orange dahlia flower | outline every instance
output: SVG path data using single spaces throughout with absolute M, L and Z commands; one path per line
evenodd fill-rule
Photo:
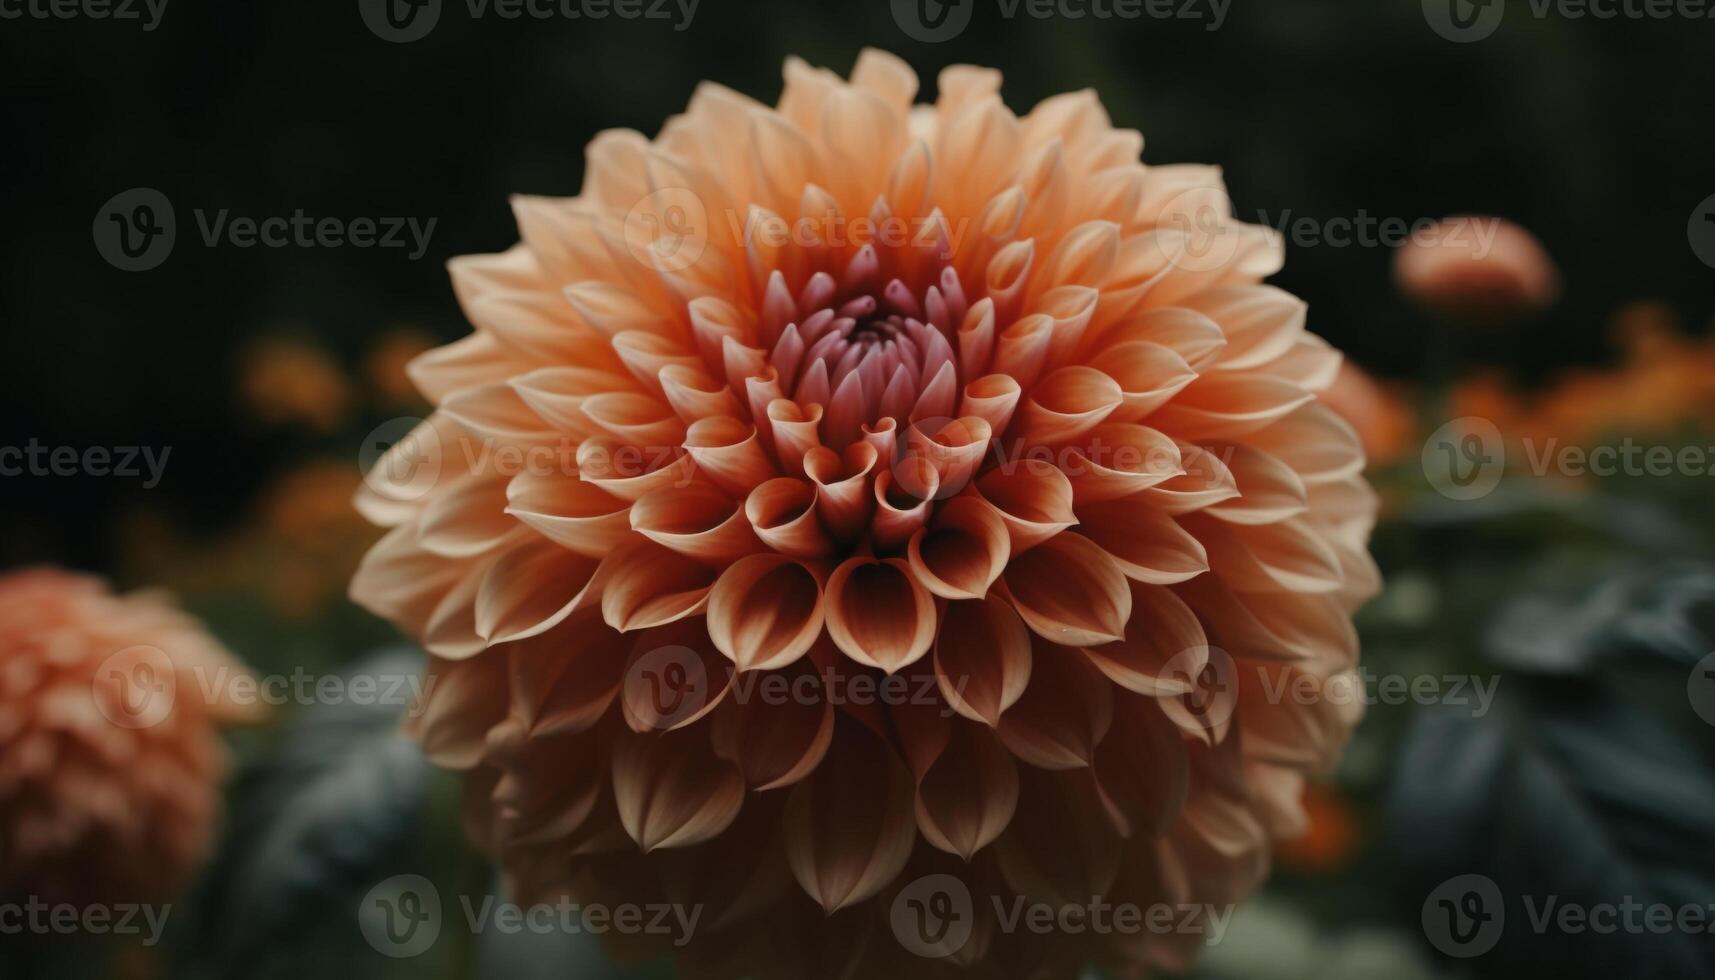
M 391 529 L 353 581 L 354 598 L 423 638 L 437 683 L 418 727 L 432 759 L 469 774 L 471 832 L 502 864 L 519 899 L 680 903 L 706 911 L 681 960 L 699 976 L 837 977 L 970 971 L 1071 976 L 1089 958 L 1128 968 L 1183 961 L 1202 939 L 1196 928 L 1077 935 L 1022 927 L 1010 909 L 1117 903 L 1220 908 L 1264 876 L 1271 839 L 1297 829 L 1302 773 L 1328 764 L 1355 719 L 1346 699 L 1289 696 L 1351 672 L 1357 649 L 1349 614 L 1378 584 L 1365 546 L 1375 508 L 1356 435 L 1317 400 L 1341 358 L 1306 329 L 1303 303 L 1259 281 L 1281 265 L 1280 243 L 1264 229 L 1235 224 L 1215 168 L 1139 164 L 1140 134 L 1114 128 L 1092 92 L 1055 96 L 1019 118 L 1002 103 L 994 70 L 947 68 L 933 105 L 913 105 L 919 81 L 898 58 L 865 51 L 848 81 L 792 59 L 777 108 L 707 84 L 657 138 L 608 131 L 590 145 L 582 194 L 513 202 L 524 242 L 503 254 L 456 259 L 450 271 L 475 334 L 415 361 L 411 375 L 438 410 L 373 468 L 359 508 Z M 906 941 L 911 916 L 953 911 L 958 941 Z M 964 909 L 923 894 L 925 883 L 963 891 Z
M 98 579 L 45 568 L 0 575 L 0 900 L 30 895 L 46 902 L 79 904 L 161 901 L 184 885 L 212 843 L 225 757 L 215 723 L 244 716 L 237 706 L 205 695 L 241 670 L 201 625 L 154 594 L 114 597 Z

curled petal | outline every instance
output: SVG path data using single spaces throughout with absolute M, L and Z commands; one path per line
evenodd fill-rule
M 810 568 L 782 554 L 757 554 L 738 560 L 721 575 L 709 597 L 708 614 L 709 633 L 716 646 L 743 671 L 782 668 L 805 654 L 820 634 L 823 626 L 822 581 Z
M 684 447 L 694 461 L 698 471 L 722 489 L 736 495 L 745 495 L 758 485 L 779 473 L 759 440 L 756 431 L 751 425 L 731 416 L 718 416 L 696 420 L 689 426 Z
M 1206 508 L 1205 512 L 1232 523 L 1245 524 L 1272 524 L 1301 515 L 1308 509 L 1307 491 L 1303 482 L 1294 471 L 1283 462 L 1268 454 L 1248 446 L 1231 446 L 1231 453 L 1226 460 L 1239 492 L 1237 497 Z
M 875 511 L 871 530 L 873 542 L 878 549 L 890 551 L 906 543 L 928 520 L 940 487 L 940 476 L 931 463 L 922 457 L 914 454 L 905 456 L 878 474 L 874 484 Z
M 591 728 L 604 716 L 621 687 L 626 671 L 628 640 L 606 625 L 594 608 L 579 611 L 551 630 L 507 645 L 503 649 L 508 662 L 511 716 L 530 735 L 550 736 L 581 733 Z
M 623 828 L 645 852 L 690 846 L 716 837 L 736 819 L 746 797 L 744 779 L 737 769 L 711 751 L 707 734 L 698 728 L 673 732 L 640 734 L 624 730 L 616 737 L 612 757 L 613 790 Z
M 826 755 L 835 735 L 836 709 L 824 693 L 822 678 L 808 657 L 777 672 L 750 674 L 738 683 L 751 694 L 735 699 L 723 708 L 712 720 L 711 737 L 716 753 L 738 765 L 749 785 L 761 792 L 793 785 L 810 776 Z M 769 696 L 767 688 L 775 680 L 789 695 L 783 698 Z
M 1090 765 L 1112 722 L 1114 707 L 1113 685 L 1076 650 L 1048 644 L 1035 645 L 1029 682 L 1021 698 L 1003 715 L 997 733 L 1008 749 L 1029 765 L 1042 769 L 1059 770 L 1081 768 Z
M 1273 524 L 1250 526 L 1232 524 L 1201 515 L 1186 515 L 1185 526 L 1207 549 L 1212 567 L 1237 590 L 1313 594 L 1337 591 L 1345 581 L 1341 560 L 1330 544 L 1300 517 Z
M 744 513 L 756 536 L 769 546 L 782 554 L 805 558 L 814 558 L 829 554 L 833 544 L 818 518 L 816 492 L 809 484 L 797 478 L 782 477 L 765 482 L 754 489 L 746 499 Z
M 1029 395 L 1019 414 L 1014 432 L 1032 444 L 1058 445 L 1074 440 L 1098 425 L 1122 403 L 1122 394 L 1118 384 L 1107 375 L 1090 367 L 1072 366 L 1057 370 L 1041 381 Z
M 892 673 L 922 658 L 935 639 L 937 616 L 932 595 L 915 580 L 905 560 L 851 558 L 834 569 L 827 582 L 826 621 L 829 634 L 842 651 L 859 663 Z
M 645 537 L 678 553 L 718 566 L 762 548 L 739 502 L 708 485 L 694 485 L 686 488 L 664 488 L 645 495 L 631 507 L 630 526 Z
M 1131 595 L 1120 564 L 1089 539 L 1067 531 L 1023 554 L 1015 556 L 1004 577 L 1004 590 L 1026 623 L 1038 636 L 1067 646 L 1090 646 L 1120 640 L 1131 611 Z
M 865 736 L 860 730 L 837 732 L 834 749 L 810 778 L 795 786 L 787 803 L 784 833 L 789 864 L 799 885 L 829 914 L 874 896 L 906 866 L 915 837 L 914 796 L 911 776 L 902 762 L 878 739 Z
M 1220 454 L 1201 447 L 1181 442 L 1179 448 L 1183 473 L 1147 489 L 1144 493 L 1152 504 L 1168 514 L 1179 515 L 1201 510 L 1236 497 L 1239 492 L 1236 480 Z
M 1021 461 L 1005 463 L 979 478 L 974 487 L 981 498 L 995 509 L 1007 526 L 1015 555 L 1052 538 L 1077 522 L 1073 509 L 1073 491 L 1070 482 L 1059 468 L 1040 460 L 1027 458 Z
M 845 541 L 855 537 L 867 526 L 874 505 L 871 484 L 879 457 L 875 447 L 868 442 L 857 442 L 848 446 L 843 457 L 824 447 L 818 447 L 807 454 L 804 461 L 806 475 L 815 486 L 818 515 L 835 535 Z
M 908 543 L 907 557 L 917 580 L 932 593 L 947 599 L 982 599 L 1003 572 L 1011 555 L 1011 543 L 1006 523 L 994 507 L 976 496 L 960 496 L 944 502 L 936 511 L 931 525 L 915 532 Z
M 1209 559 L 1203 544 L 1170 516 L 1144 500 L 1127 499 L 1111 501 L 1080 507 L 1080 532 L 1094 541 L 1117 562 L 1125 575 L 1134 581 L 1162 585 L 1182 582 L 1209 570 Z
M 506 658 L 479 656 L 455 662 L 431 659 L 424 686 L 424 704 L 411 724 L 431 762 L 450 769 L 462 770 L 474 768 L 484 755 L 487 731 L 504 719 L 507 708 Z
M 540 540 L 519 546 L 499 557 L 486 573 L 476 596 L 475 624 L 477 633 L 494 644 L 520 639 L 548 630 L 580 607 L 595 603 L 601 592 L 600 561 L 571 552 L 550 541 Z
M 601 558 L 631 538 L 631 522 L 626 502 L 589 483 L 568 474 L 550 474 L 520 473 L 506 486 L 507 512 L 551 541 L 586 557 Z
M 1067 450 L 1064 469 L 1072 484 L 1074 499 L 1080 514 L 1086 504 L 1130 496 L 1184 473 L 1181 450 L 1171 438 L 1155 429 L 1136 424 L 1106 423 L 1090 431 L 1082 445 Z
M 1023 391 L 1016 378 L 1006 375 L 994 374 L 980 377 L 966 385 L 958 410 L 961 417 L 978 417 L 988 422 L 992 433 L 998 434 L 1006 431 Z
M 1133 582 L 1132 586 L 1133 606 L 1124 637 L 1115 643 L 1083 649 L 1088 659 L 1114 683 L 1128 690 L 1147 696 L 1176 696 L 1189 692 L 1184 674 L 1196 676 L 1208 659 L 1206 634 L 1196 615 L 1184 601 L 1166 588 Z
M 615 629 L 626 632 L 660 626 L 705 611 L 718 572 L 707 565 L 651 541 L 639 541 L 611 555 L 604 563 L 610 567 L 603 589 L 601 606 L 605 621 Z
M 1296 384 L 1268 375 L 1244 375 L 1219 373 L 1201 376 L 1151 417 L 1151 424 L 1195 440 L 1223 440 L 1245 435 L 1281 419 L 1315 398 L 1312 392 Z
M 1018 803 L 1019 783 L 1017 766 L 1012 756 L 986 727 L 956 721 L 951 728 L 945 748 L 918 781 L 915 810 L 918 829 L 932 846 L 968 861 L 980 850 L 998 838 L 1010 823 Z
M 711 643 L 705 622 L 700 618 L 680 619 L 669 625 L 635 634 L 625 664 L 621 694 L 622 715 L 634 732 L 667 731 L 688 727 L 707 716 L 724 702 L 732 688 L 733 666 Z
M 1144 341 L 1133 341 L 1113 346 L 1103 351 L 1096 363 L 1120 387 L 1122 403 L 1113 416 L 1116 421 L 1136 421 L 1144 418 L 1168 403 L 1198 376 L 1179 352 L 1162 344 Z
M 949 705 L 960 715 L 995 728 L 1004 714 L 1023 695 L 1031 676 L 1032 655 L 1030 634 L 1010 604 L 997 596 L 979 600 L 949 602 L 943 607 L 934 655 L 934 668 L 938 687 Z
M 585 440 L 578 448 L 576 462 L 580 478 L 623 500 L 634 501 L 655 489 L 689 485 L 697 469 L 691 458 L 668 446 L 642 447 L 623 443 L 604 436 L 596 436 Z

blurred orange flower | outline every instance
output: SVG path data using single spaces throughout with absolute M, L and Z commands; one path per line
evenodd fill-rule
M 1305 814 L 1305 832 L 1300 836 L 1286 840 L 1276 849 L 1281 865 L 1307 874 L 1332 874 L 1345 868 L 1357 852 L 1361 843 L 1358 822 L 1350 804 L 1335 786 L 1310 782 L 1306 787 L 1302 801 Z
M 225 763 L 216 725 L 248 718 L 252 712 L 230 703 L 212 679 L 240 674 L 243 669 L 196 621 L 153 593 L 116 597 L 97 579 L 44 567 L 0 575 L 0 892 L 75 904 L 158 901 L 171 896 L 187 881 L 209 848 L 220 803 L 218 785 Z
M 1559 271 L 1534 235 L 1518 225 L 1495 217 L 1461 216 L 1448 218 L 1412 238 L 1395 253 L 1395 281 L 1408 298 L 1424 308 L 1457 317 L 1481 321 L 1509 320 L 1547 307 L 1559 294 Z
M 383 407 L 396 407 L 421 405 L 424 400 L 407 374 L 407 364 L 434 347 L 434 341 L 422 331 L 410 328 L 396 328 L 387 332 L 372 346 L 365 359 L 365 374 L 369 390 Z
M 323 349 L 305 342 L 282 338 L 270 338 L 253 343 L 242 359 L 240 384 L 243 401 L 255 416 L 266 423 L 304 426 L 320 432 L 334 431 L 345 421 L 351 406 L 350 385 L 344 373 Z

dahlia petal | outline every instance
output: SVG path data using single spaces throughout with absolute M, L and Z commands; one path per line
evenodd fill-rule
M 851 558 L 834 569 L 826 584 L 826 623 L 829 634 L 842 651 L 858 663 L 893 673 L 921 658 L 928 651 L 936 636 L 937 615 L 932 595 L 915 580 L 905 560 Z
M 1322 402 L 1307 406 L 1249 437 L 1250 445 L 1278 459 L 1292 469 L 1306 485 L 1351 481 L 1361 476 L 1364 466 L 1364 453 L 1360 438 L 1352 426 Z M 1356 507 L 1349 510 L 1354 513 L 1373 512 L 1373 508 Z
M 1205 575 L 1173 587 L 1176 593 L 1197 611 L 1215 643 L 1234 655 L 1254 659 L 1283 659 L 1322 662 L 1332 666 L 1351 664 L 1355 659 L 1359 639 L 1346 609 L 1335 596 L 1250 593 L 1240 595 L 1214 575 Z
M 448 482 L 449 486 L 428 500 L 418 520 L 418 542 L 425 550 L 449 558 L 469 558 L 489 553 L 503 544 L 519 530 L 519 522 L 506 513 L 507 483 L 505 479 L 478 474 L 458 476 Z
M 486 572 L 476 597 L 475 623 L 478 634 L 495 644 L 529 637 L 549 629 L 582 606 L 595 603 L 602 589 L 599 561 L 573 553 L 549 541 L 536 541 L 519 546 L 499 556 Z
M 1029 681 L 1021 697 L 1002 716 L 996 731 L 1004 745 L 1024 762 L 1039 769 L 1060 770 L 1088 767 L 1094 760 L 1096 748 L 1106 736 L 1113 719 L 1114 695 L 1112 685 L 1079 651 L 1046 643 L 1034 645 Z
M 716 754 L 739 766 L 748 784 L 760 792 L 791 786 L 810 776 L 826 755 L 834 737 L 836 714 L 834 704 L 823 696 L 821 675 L 807 658 L 785 668 L 780 674 L 752 675 L 751 685 L 766 685 L 777 676 L 792 696 L 777 700 L 763 696 L 737 700 L 723 708 L 712 720 L 711 737 Z
M 1113 416 L 1116 421 L 1135 421 L 1146 417 L 1169 402 L 1198 376 L 1180 353 L 1162 344 L 1146 341 L 1132 341 L 1108 347 L 1099 358 L 1100 369 L 1114 379 L 1122 394 L 1123 403 Z
M 1249 446 L 1240 445 L 1231 447 L 1232 451 L 1226 462 L 1236 482 L 1239 496 L 1205 508 L 1204 512 L 1232 523 L 1243 524 L 1273 524 L 1304 514 L 1308 508 L 1307 492 L 1303 482 L 1289 466 L 1272 456 Z
M 623 718 L 631 730 L 638 733 L 669 731 L 689 727 L 711 714 L 724 703 L 732 688 L 733 666 L 710 642 L 705 622 L 699 618 L 677 620 L 661 628 L 648 630 L 633 637 L 626 663 L 620 701 Z
M 1343 571 L 1338 555 L 1301 517 L 1266 525 L 1236 525 L 1198 515 L 1185 515 L 1186 528 L 1205 545 L 1212 565 L 1224 579 L 1241 591 L 1284 591 L 1306 595 L 1336 591 L 1343 584 Z
M 931 846 L 969 861 L 973 856 L 1000 836 L 1010 822 L 1018 804 L 1019 780 L 1016 762 L 986 727 L 959 722 L 953 723 L 945 749 L 918 780 L 915 810 L 917 827 Z
M 680 554 L 720 566 L 762 548 L 740 503 L 707 484 L 688 487 L 658 489 L 639 499 L 630 509 L 630 526 L 645 537 Z
M 502 652 L 508 664 L 511 715 L 531 734 L 545 736 L 576 734 L 590 730 L 607 712 L 626 677 L 628 641 L 602 621 L 598 609 L 580 610 L 554 628 L 507 645 Z
M 529 362 L 499 344 L 491 334 L 474 333 L 453 343 L 427 351 L 412 359 L 406 367 L 406 374 L 423 397 L 433 403 L 440 403 L 457 391 L 499 383 L 527 372 L 530 368 Z
M 411 722 L 429 760 L 438 766 L 458 770 L 470 769 L 479 763 L 485 751 L 485 740 L 488 730 L 504 718 L 507 711 L 506 661 L 504 657 L 479 656 L 454 662 L 430 659 L 424 686 L 424 702 L 419 713 Z
M 607 624 L 623 633 L 660 626 L 703 612 L 718 573 L 715 569 L 652 541 L 640 541 L 615 552 L 603 562 L 612 569 L 607 573 L 601 599 L 601 607 Z
M 598 343 L 601 337 L 582 325 L 564 298 L 549 291 L 510 291 L 474 295 L 462 303 L 467 316 L 478 329 L 494 337 L 501 346 L 531 363 L 588 364 L 592 361 L 583 355 L 593 348 L 604 350 L 607 358 L 613 358 L 610 346 Z
M 910 773 L 881 741 L 847 731 L 837 733 L 833 750 L 811 776 L 794 787 L 787 803 L 784 833 L 788 860 L 799 886 L 829 914 L 874 896 L 906 866 L 915 837 L 914 795 Z
M 670 449 L 681 445 L 684 433 L 683 423 L 665 402 L 641 393 L 616 392 L 590 396 L 583 401 L 580 408 L 591 421 L 627 444 L 648 449 Z
M 951 496 L 968 485 L 982 463 L 993 432 L 988 422 L 978 415 L 948 420 L 943 418 L 925 419 L 912 425 L 906 432 L 907 451 L 928 461 L 938 474 L 936 497 L 943 498 Z
M 780 669 L 804 655 L 821 632 L 823 623 L 822 579 L 808 567 L 784 555 L 760 554 L 740 559 L 724 571 L 710 595 L 707 615 L 710 636 L 717 647 L 743 671 Z
M 993 371 L 1012 377 L 1025 390 L 1035 385 L 1048 358 L 1048 351 L 1053 340 L 1054 320 L 1043 314 L 1031 314 L 1013 322 L 997 336 L 992 365 Z
M 613 282 L 590 280 L 572 284 L 564 289 L 565 299 L 585 324 L 610 339 L 628 331 L 647 333 L 669 333 L 678 331 L 677 324 L 670 326 L 663 323 L 660 315 L 631 290 Z
M 996 854 L 1002 875 L 1009 887 L 1033 901 L 1057 907 L 1070 907 L 1108 893 L 1116 877 L 1122 848 L 1088 773 L 1023 771 L 1018 808 L 1008 828 L 996 843 Z
M 475 621 L 475 599 L 486 570 L 486 566 L 479 566 L 470 571 L 435 607 L 423 628 L 422 643 L 427 652 L 448 660 L 464 659 L 482 652 L 487 646 L 486 640 L 477 633 Z
M 757 538 L 780 553 L 801 558 L 815 558 L 824 556 L 832 550 L 832 542 L 818 518 L 816 490 L 807 482 L 793 477 L 781 477 L 762 483 L 751 492 L 744 503 L 744 514 Z
M 557 434 L 507 383 L 482 387 L 464 390 L 448 398 L 440 407 L 439 412 L 476 435 L 503 444 L 531 444 L 552 442 Z M 473 458 L 479 463 L 484 457 L 478 453 L 493 450 L 488 445 L 474 451 L 467 443 L 462 457 L 452 461 L 470 464 Z
M 597 740 L 585 738 L 532 739 L 520 724 L 502 723 L 489 733 L 487 761 L 498 769 L 499 778 L 489 798 L 494 812 L 493 844 L 500 849 L 554 843 L 576 832 L 594 811 L 605 785 L 604 759 Z
M 1032 659 L 1030 634 L 1010 604 L 997 596 L 985 599 L 949 602 L 943 608 L 934 650 L 934 668 L 939 689 L 950 707 L 960 715 L 993 727 L 999 726 L 1003 714 L 1022 696 L 1030 680 Z
M 1116 500 L 1079 507 L 1080 533 L 1092 540 L 1117 563 L 1125 576 L 1137 582 L 1164 585 L 1185 581 L 1206 572 L 1210 567 L 1208 554 L 1202 544 L 1171 517 L 1142 500 Z
M 1189 794 L 1189 766 L 1181 735 L 1150 697 L 1125 696 L 1116 708 L 1114 725 L 1098 749 L 1094 769 L 1096 791 L 1116 832 L 1123 838 L 1158 837 L 1167 833 L 1182 811 Z
M 353 601 L 377 615 L 390 619 L 413 631 L 421 630 L 442 598 L 461 580 L 471 567 L 469 563 L 451 562 L 422 548 L 417 539 L 417 528 L 406 523 L 388 532 L 361 560 L 348 591 Z
M 1202 313 L 1189 309 L 1169 307 L 1140 312 L 1117 323 L 1109 330 L 1092 333 L 1093 342 L 1086 343 L 1086 347 L 1091 353 L 1108 351 L 1132 343 L 1148 343 L 1167 348 L 1177 354 L 1193 372 L 1202 373 L 1217 363 L 1227 344 L 1227 339 L 1219 326 Z M 1090 356 L 1091 362 L 1106 367 L 1106 357 Z M 1131 390 L 1125 379 L 1121 379 L 1123 386 Z
M 985 296 L 970 307 L 960 326 L 957 334 L 959 365 L 963 378 L 981 378 L 989 369 L 995 344 L 996 324 L 994 301 Z M 973 414 L 962 409 L 960 414 Z
M 546 367 L 515 377 L 509 385 L 536 416 L 560 433 L 581 436 L 595 432 L 594 421 L 581 411 L 584 401 L 595 394 L 631 388 L 628 380 L 616 374 L 582 367 Z
M 992 302 L 996 322 L 1013 321 L 1023 300 L 1036 259 L 1034 240 L 1022 240 L 1008 244 L 995 253 L 982 275 L 984 298 Z M 990 370 L 1016 375 L 1032 365 L 1026 349 L 1012 353 L 1004 366 L 998 360 L 1005 345 L 997 340 L 996 362 Z M 1001 335 L 1018 331 L 1020 336 L 1039 331 L 1043 333 L 1040 350 L 1045 351 L 1051 332 L 1052 319 L 1042 315 L 1035 316 L 1030 330 L 1021 330 L 1016 322 Z M 1034 375 L 1019 378 L 1022 385 L 1027 385 L 1034 380 Z
M 1039 460 L 1027 458 L 1015 465 L 1003 465 L 980 477 L 974 485 L 976 493 L 993 508 L 1006 524 L 1011 538 L 1012 550 L 1015 555 L 1050 539 L 1076 523 L 1071 483 L 1060 469 Z
M 695 463 L 690 456 L 668 447 L 638 447 L 603 436 L 592 436 L 579 444 L 575 457 L 579 478 L 589 482 L 611 495 L 626 501 L 635 501 L 651 491 L 667 487 L 681 487 L 690 484 L 696 471 Z
M 1196 440 L 1220 440 L 1246 435 L 1279 420 L 1314 399 L 1314 394 L 1300 386 L 1273 376 L 1248 376 L 1217 373 L 1201 376 L 1189 385 L 1171 402 L 1152 415 L 1150 423 Z
M 718 416 L 696 420 L 689 426 L 685 441 L 685 450 L 693 460 L 698 472 L 722 489 L 735 495 L 746 495 L 759 484 L 778 474 L 775 466 L 760 443 L 755 428 L 737 418 L 729 416 Z
M 872 542 L 877 549 L 891 551 L 905 544 L 927 521 L 940 489 L 940 475 L 929 461 L 918 455 L 905 455 L 877 474 L 873 489 L 875 508 L 871 528 Z
M 915 577 L 929 591 L 946 599 L 982 599 L 1003 572 L 1011 555 L 1011 541 L 1006 523 L 995 508 L 975 496 L 962 496 L 945 501 L 936 511 L 930 526 L 918 529 L 908 541 L 907 557 Z
M 1123 638 L 1115 643 L 1082 649 L 1086 657 L 1116 685 L 1141 695 L 1174 697 L 1190 691 L 1189 678 L 1178 675 L 1182 671 L 1193 676 L 1201 672 L 1208 659 L 1207 638 L 1202 625 L 1188 605 L 1167 588 L 1134 582 L 1131 587 L 1134 608 Z
M 824 415 L 823 405 L 812 403 L 806 407 L 787 399 L 777 397 L 766 406 L 766 418 L 781 465 L 788 473 L 802 473 L 804 456 L 812 449 L 822 445 L 819 431 Z
M 1228 342 L 1218 367 L 1223 370 L 1245 370 L 1260 367 L 1286 354 L 1303 334 L 1307 315 L 1307 305 L 1301 300 L 1274 286 L 1260 284 L 1225 287 L 1208 291 L 1187 301 L 1186 307 L 1201 312 L 1221 326 Z
M 825 447 L 818 447 L 807 453 L 804 462 L 805 474 L 815 486 L 817 514 L 832 533 L 843 541 L 856 538 L 868 523 L 874 506 L 870 486 L 878 460 L 874 446 L 864 442 L 856 442 L 846 448 L 844 457 Z
M 1082 446 L 1066 449 L 1064 467 L 1072 486 L 1075 507 L 1081 518 L 1085 505 L 1132 496 L 1183 474 L 1181 450 L 1171 438 L 1158 430 L 1135 424 L 1109 422 L 1092 428 Z
M 1003 577 L 1001 587 L 1031 630 L 1044 638 L 1063 645 L 1083 647 L 1121 640 L 1131 609 L 1131 597 L 1121 565 L 1091 540 L 1075 532 L 1065 532 L 1022 554 L 1015 556 Z
M 1239 492 L 1236 479 L 1219 453 L 1180 441 L 1181 466 L 1184 472 L 1145 490 L 1144 494 L 1152 504 L 1168 514 L 1177 515 L 1198 511 L 1236 497 Z
M 646 854 L 661 848 L 683 848 L 714 838 L 737 818 L 746 794 L 743 777 L 736 768 L 714 755 L 702 730 L 682 730 L 677 732 L 642 734 L 625 731 L 616 736 L 612 757 L 613 790 L 623 826 Z
M 456 297 L 465 307 L 475 297 L 495 293 L 526 293 L 545 289 L 548 282 L 533 251 L 525 243 L 519 243 L 500 253 L 457 256 L 449 260 L 448 269 Z
M 557 544 L 586 557 L 601 558 L 631 537 L 631 523 L 626 503 L 595 486 L 568 474 L 555 473 L 542 475 L 525 471 L 507 483 L 505 512 Z
M 1090 367 L 1071 366 L 1058 369 L 1040 381 L 1024 402 L 1013 431 L 1032 445 L 1061 445 L 1077 439 L 1097 426 L 1122 404 L 1123 398 L 1119 385 L 1108 375 Z

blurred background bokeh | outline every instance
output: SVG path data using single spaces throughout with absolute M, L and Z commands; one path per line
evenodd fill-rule
M 1413 304 L 1394 282 L 1394 250 L 1379 243 L 1292 242 L 1278 284 L 1310 302 L 1310 326 L 1350 356 L 1344 409 L 1365 434 L 1385 507 L 1374 548 L 1390 584 L 1360 619 L 1367 664 L 1379 674 L 1499 680 L 1493 711 L 1411 703 L 1373 706 L 1339 774 L 1307 799 L 1312 833 L 1279 855 L 1277 875 L 1204 964 L 1211 977 L 1711 976 L 1710 934 L 1550 943 L 1514 930 L 1490 956 L 1463 963 L 1439 955 L 1419 919 L 1424 896 L 1457 872 L 1483 873 L 1513 892 L 1655 895 L 1673 903 L 1715 904 L 1715 728 L 1688 704 L 1687 673 L 1708 652 L 1715 604 L 1709 471 L 1606 477 L 1531 473 L 1524 447 L 1715 444 L 1715 289 L 1687 231 L 1715 188 L 1708 94 L 1715 89 L 1715 21 L 1512 16 L 1487 40 L 1453 44 L 1429 29 L 1419 0 L 1236 0 L 1218 31 L 1206 19 L 1005 19 L 983 2 L 960 37 L 934 45 L 911 40 L 882 1 L 703 0 L 686 31 L 662 20 L 476 19 L 455 2 L 423 41 L 389 44 L 366 29 L 354 4 L 172 2 L 154 31 L 115 21 L 0 20 L 8 178 L 0 186 L 0 445 L 170 449 L 161 477 L 0 477 L 0 569 L 47 561 L 103 573 L 122 586 L 165 585 L 259 672 L 338 671 L 398 638 L 343 597 L 354 563 L 377 535 L 349 507 L 367 432 L 426 409 L 402 373 L 412 355 L 468 333 L 443 269 L 452 255 L 501 250 L 516 241 L 507 195 L 576 193 L 587 140 L 606 127 L 657 128 L 705 78 L 772 101 L 788 54 L 844 72 L 863 45 L 896 51 L 930 81 L 949 62 L 997 66 L 1015 110 L 1062 90 L 1095 87 L 1117 123 L 1145 133 L 1145 162 L 1217 162 L 1246 220 L 1335 222 L 1496 214 L 1532 231 L 1560 271 L 1553 303 L 1509 318 L 1465 320 Z M 274 725 L 241 734 L 232 826 L 286 855 L 228 844 L 204 884 L 203 934 L 169 950 L 127 951 L 118 971 L 131 977 L 277 975 L 312 967 L 376 976 L 607 976 L 592 960 L 552 973 L 507 972 L 593 953 L 492 948 L 460 935 L 413 962 L 383 962 L 350 926 L 351 890 L 389 868 L 413 868 L 480 892 L 489 874 L 458 837 L 449 785 L 398 770 L 387 718 L 341 722 L 376 734 L 362 788 L 389 854 L 371 869 L 337 829 L 296 837 L 265 819 L 331 759 L 281 759 L 302 719 L 287 711 Z M 408 217 L 436 223 L 421 258 L 406 249 L 205 247 L 194 210 L 243 216 Z M 177 208 L 178 246 L 160 268 L 133 274 L 109 266 L 92 242 L 91 221 L 109 197 L 136 186 L 159 189 Z M 1446 421 L 1471 415 L 1494 422 L 1515 464 L 1495 492 L 1463 501 L 1439 492 L 1423 464 L 1424 441 Z M 313 870 L 282 886 L 265 861 Z M 423 806 L 389 809 L 381 786 Z

